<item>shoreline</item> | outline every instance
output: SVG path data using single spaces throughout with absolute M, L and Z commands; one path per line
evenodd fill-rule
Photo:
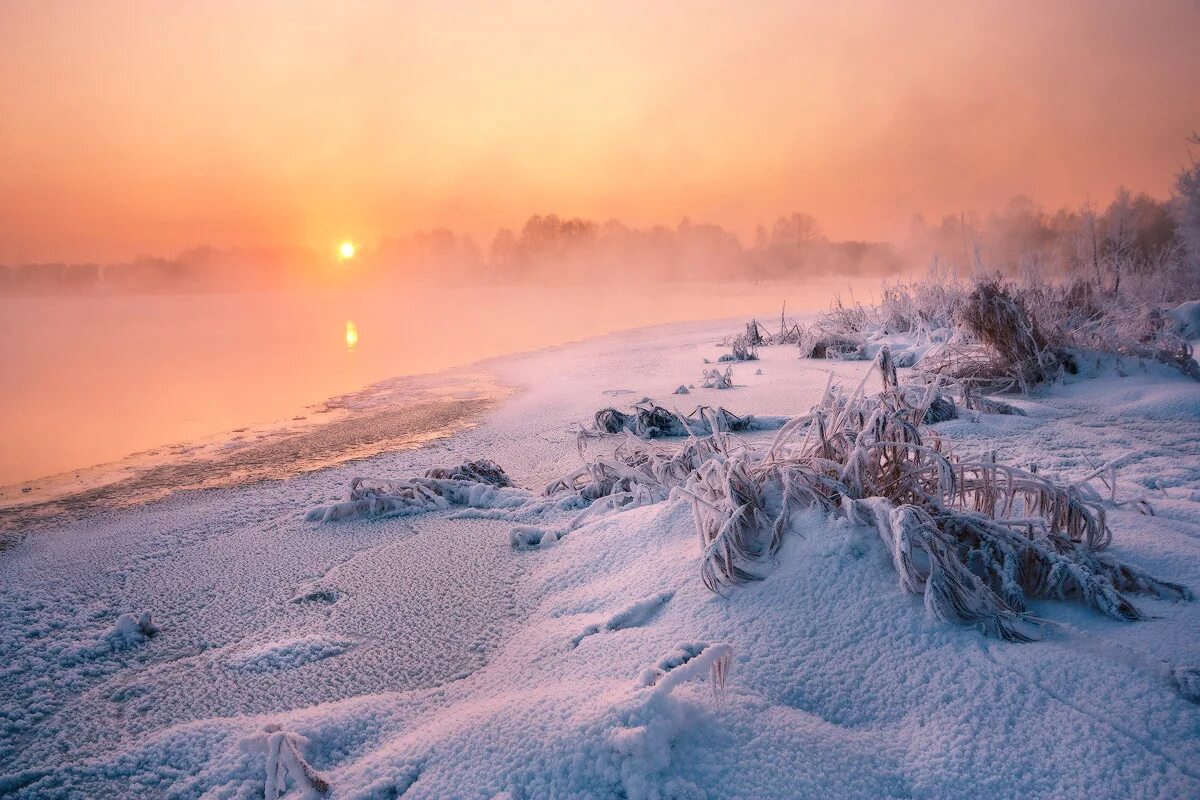
M 258 483 L 285 481 L 297 476 L 371 458 L 383 452 L 399 452 L 445 438 L 476 424 L 478 420 L 512 391 L 479 378 L 461 386 L 452 384 L 437 391 L 417 390 L 417 396 L 394 402 L 391 407 L 345 415 L 299 431 L 282 430 L 260 436 L 256 441 L 233 447 L 218 447 L 212 455 L 196 456 L 190 451 L 176 459 L 127 469 L 128 475 L 78 491 L 68 491 L 18 505 L 0 507 L 0 536 L 10 533 L 23 534 L 48 525 L 85 518 L 91 514 L 153 503 L 183 492 L 252 487 Z
M 238 457 L 242 450 L 292 444 L 303 447 L 307 441 L 330 439 L 322 431 L 333 426 L 371 425 L 401 409 L 430 400 L 444 393 L 472 389 L 491 397 L 480 412 L 466 415 L 474 419 L 517 389 L 494 382 L 492 371 L 502 362 L 612 336 L 672 326 L 718 324 L 736 317 L 642 325 L 479 359 L 432 372 L 388 377 L 302 408 L 294 417 L 235 428 L 198 439 L 166 443 L 110 461 L 0 486 L 0 537 L 11 532 L 26 514 L 34 524 L 62 510 L 78 511 L 114 500 L 117 507 L 164 499 L 177 490 L 227 488 L 260 480 L 276 480 L 354 460 L 369 458 L 393 447 L 404 449 L 453 434 L 462 428 L 434 423 L 428 430 L 398 430 L 394 436 L 377 436 L 377 447 L 358 447 L 354 453 L 332 441 L 334 452 L 328 459 L 313 458 L 306 468 L 270 470 L 270 464 L 254 464 L 243 482 L 222 480 L 206 481 L 189 474 L 189 465 L 210 465 L 220 473 L 245 467 Z M 166 482 L 178 475 L 184 485 L 173 488 Z
M 677 319 L 702 319 L 764 311 L 777 318 L 779 303 L 821 305 L 831 289 L 819 282 L 775 287 L 738 286 L 724 294 L 692 284 L 669 296 L 645 295 L 629 299 L 617 289 L 539 289 L 490 293 L 477 288 L 447 289 L 445 309 L 419 304 L 397 315 L 395 298 L 376 293 L 338 292 L 327 295 L 220 296 L 196 298 L 125 298 L 117 305 L 61 304 L 52 297 L 12 314 L 0 332 L 0 356 L 10 385 L 0 397 L 0 414 L 10 422 L 0 437 L 0 500 L 25 501 L 21 489 L 53 477 L 66 490 L 87 488 L 74 475 L 105 466 L 172 457 L 189 448 L 217 446 L 242 432 L 248 438 L 274 429 L 302 427 L 328 401 L 401 376 L 429 376 L 498 357 Z

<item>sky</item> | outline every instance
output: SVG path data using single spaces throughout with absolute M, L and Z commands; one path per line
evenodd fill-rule
M 756 224 L 796 210 L 813 214 L 831 238 L 900 239 L 918 210 L 931 219 L 965 210 L 997 208 L 1023 192 L 1049 208 L 1108 198 L 1119 184 L 1164 198 L 1178 169 L 1189 162 L 1188 136 L 1200 123 L 1200 0 L 975 0 L 969 3 L 909 2 L 496 2 L 254 1 L 0 0 L 0 262 L 125 259 L 137 254 L 172 255 L 189 246 L 333 248 L 343 239 L 365 242 L 440 226 L 470 233 L 486 244 L 499 226 L 517 227 L 534 212 L 621 220 L 638 225 L 717 221 L 749 240 Z

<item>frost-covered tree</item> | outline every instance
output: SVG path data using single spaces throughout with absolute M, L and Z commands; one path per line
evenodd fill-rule
M 1135 213 L 1132 196 L 1126 188 L 1119 187 L 1113 202 L 1106 213 L 1105 247 L 1109 271 L 1112 275 L 1112 288 L 1115 293 L 1120 290 L 1122 268 L 1132 262 L 1137 235 Z
M 815 218 L 808 214 L 798 213 L 793 213 L 787 217 L 779 217 L 772 226 L 770 237 L 770 245 L 779 248 L 799 248 L 819 238 L 820 230 Z
M 1194 269 L 1200 270 L 1200 163 L 1193 162 L 1190 168 L 1182 170 L 1176 180 L 1176 195 L 1173 206 L 1176 219 L 1178 236 L 1185 249 L 1189 265 Z M 1200 146 L 1200 134 L 1193 134 L 1191 141 Z
M 1101 260 L 1101 238 L 1098 216 L 1090 201 L 1080 208 L 1079 215 L 1081 222 L 1076 238 L 1076 246 L 1077 260 L 1080 269 L 1090 269 L 1093 274 L 1097 289 L 1102 289 L 1104 284 Z

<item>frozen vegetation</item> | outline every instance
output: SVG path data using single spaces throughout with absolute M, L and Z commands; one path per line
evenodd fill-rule
M 888 290 L 880 307 L 849 306 L 772 326 L 741 320 L 647 328 L 484 364 L 501 382 L 524 386 L 473 428 L 416 450 L 389 453 L 280 482 L 194 493 L 33 532 L 0 553 L 0 794 L 18 797 L 642 798 L 809 797 L 1183 797 L 1200 795 L 1200 605 L 1190 599 L 1200 580 L 1200 391 L 1189 346 L 1198 334 L 1196 304 L 1118 308 L 1109 295 L 1067 287 L 945 280 Z M 680 384 L 725 355 L 718 381 Z M 642 401 L 614 403 L 620 386 Z

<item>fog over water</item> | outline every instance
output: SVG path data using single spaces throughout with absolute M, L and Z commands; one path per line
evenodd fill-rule
M 163 448 L 268 423 L 314 425 L 313 405 L 391 377 L 430 373 L 504 354 L 554 345 L 631 327 L 685 320 L 756 314 L 775 319 L 785 299 L 789 313 L 825 308 L 836 293 L 867 299 L 878 282 L 830 280 L 803 284 L 654 285 L 607 288 L 531 288 L 443 289 L 436 293 L 389 291 L 233 294 L 224 295 L 0 298 L 0 367 L 5 377 L 0 399 L 0 487 L 27 482 L 125 458 L 133 453 L 170 454 Z

